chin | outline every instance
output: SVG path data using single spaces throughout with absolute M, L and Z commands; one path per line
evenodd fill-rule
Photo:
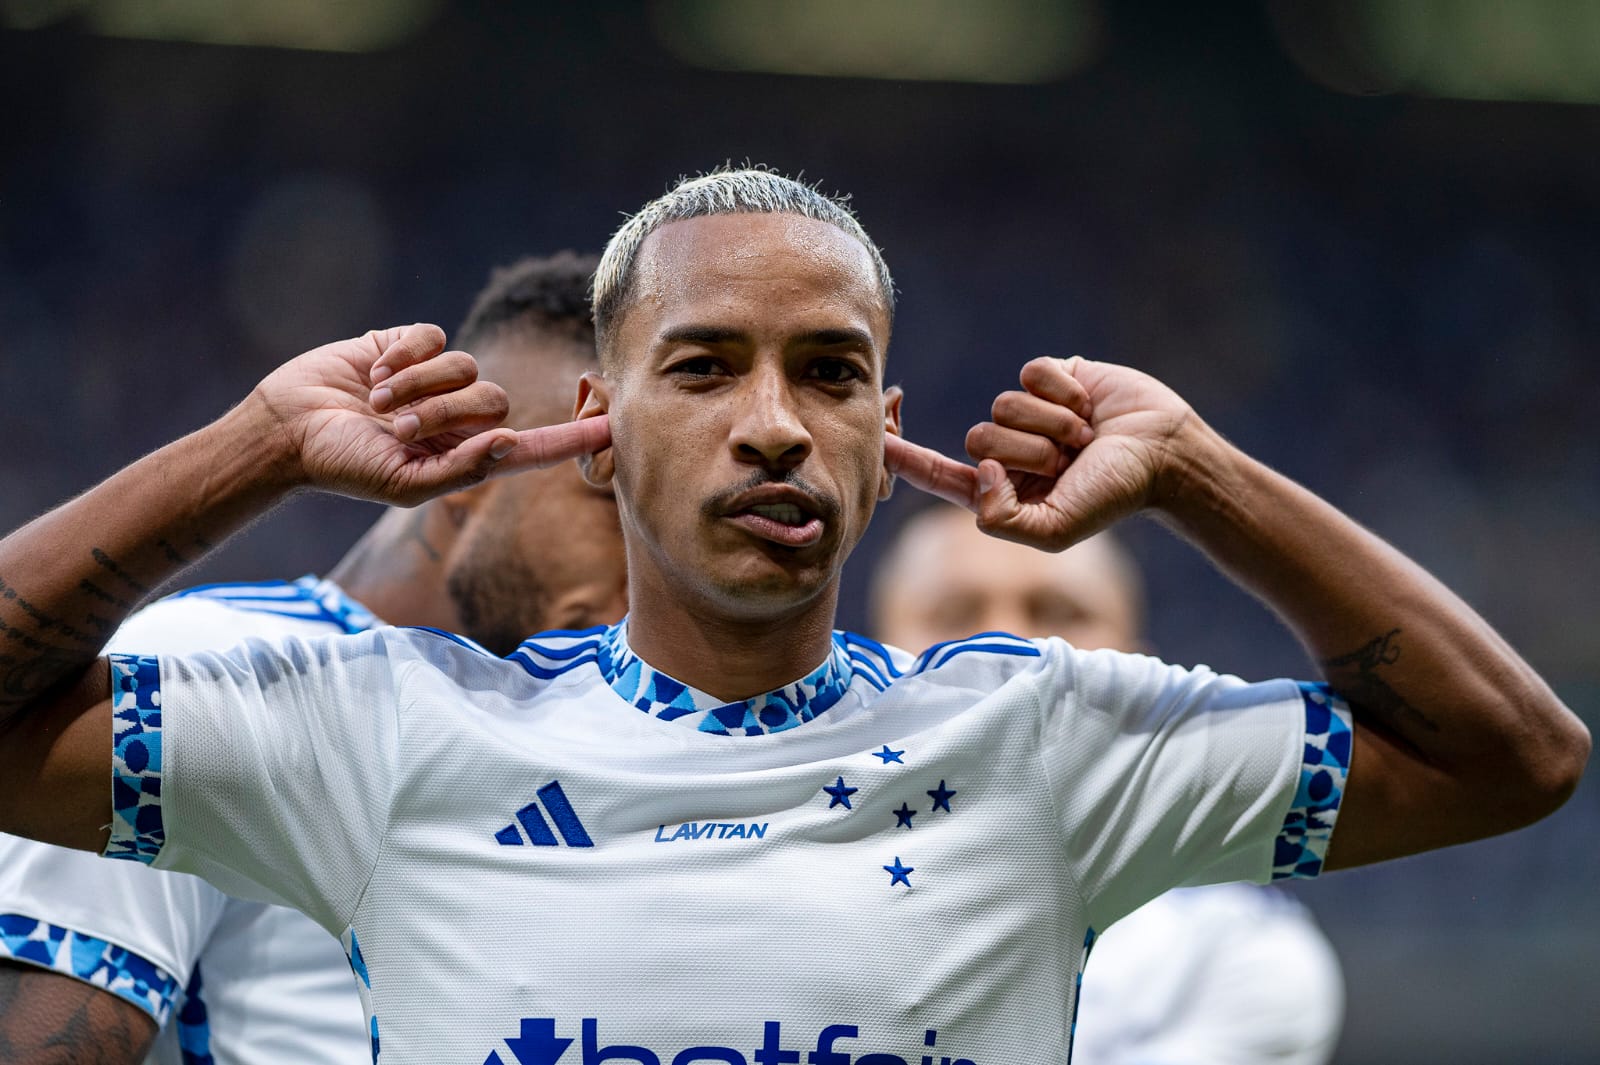
M 729 567 L 716 570 L 707 590 L 718 607 L 735 616 L 747 616 L 753 619 L 776 617 L 809 607 L 817 598 L 835 584 L 836 573 L 822 566 L 778 567 L 770 565 L 758 567 Z

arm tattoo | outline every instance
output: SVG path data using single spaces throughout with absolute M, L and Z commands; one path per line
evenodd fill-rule
M 75 596 L 68 594 L 52 605 L 53 615 L 28 600 L 9 582 L 0 577 L 0 725 L 8 722 L 16 711 L 74 678 L 95 659 L 109 634 L 116 628 L 115 617 L 132 609 L 134 603 L 103 588 L 88 578 L 79 581 Z M 136 600 L 149 590 L 100 548 L 93 548 L 90 555 L 98 566 L 135 593 Z M 108 617 L 93 612 L 109 604 Z
M 93 660 L 93 656 L 86 658 L 82 652 L 48 647 L 30 648 L 31 653 L 24 655 L 0 654 L 0 708 L 21 706 L 34 701 Z M 5 715 L 0 714 L 0 724 L 5 720 Z
M 1407 728 L 1438 732 L 1439 726 L 1406 700 L 1379 673 L 1381 667 L 1394 665 L 1401 658 L 1400 636 L 1403 630 L 1395 628 L 1346 653 L 1322 661 L 1321 666 L 1331 685 L 1351 704 L 1376 716 L 1380 722 L 1403 732 Z
M 80 591 L 102 602 L 118 608 L 126 612 L 131 612 L 133 604 L 129 601 L 107 591 L 92 582 L 85 579 L 78 584 Z
M 142 1059 L 158 1032 L 154 1020 L 137 1007 L 104 990 L 61 974 L 0 960 L 0 1061 L 47 1065 L 134 1065 Z
M 191 560 L 185 556 L 167 540 L 163 538 L 156 542 L 168 560 L 175 564 L 182 566 L 188 566 Z
M 135 579 L 129 574 L 114 560 L 99 548 L 92 548 L 91 552 L 94 559 L 100 566 L 120 579 L 141 597 L 148 593 L 149 588 Z

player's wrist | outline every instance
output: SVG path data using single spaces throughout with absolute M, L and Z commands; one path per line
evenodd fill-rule
M 310 478 L 301 456 L 301 451 L 288 424 L 277 415 L 258 389 L 212 424 L 199 431 L 197 435 L 206 438 L 206 449 L 217 458 L 217 485 L 249 495 L 257 495 L 272 501 L 309 485 Z
M 1191 411 L 1169 441 L 1164 453 L 1162 464 L 1154 480 L 1148 506 L 1164 519 L 1182 528 L 1216 515 L 1220 505 L 1238 496 L 1251 460 Z

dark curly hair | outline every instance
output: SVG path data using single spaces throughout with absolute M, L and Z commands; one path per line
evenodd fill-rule
M 590 303 L 590 287 L 599 256 L 564 250 L 548 256 L 522 258 L 509 265 L 494 268 L 484 289 L 479 293 L 452 342 L 463 350 L 474 351 L 505 335 L 524 332 L 543 332 L 571 338 L 587 351 L 593 351 L 595 336 Z

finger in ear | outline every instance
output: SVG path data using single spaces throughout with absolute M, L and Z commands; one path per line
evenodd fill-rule
M 603 488 L 610 484 L 615 474 L 614 454 L 612 448 L 608 447 L 600 451 L 577 459 L 584 480 L 592 487 Z

